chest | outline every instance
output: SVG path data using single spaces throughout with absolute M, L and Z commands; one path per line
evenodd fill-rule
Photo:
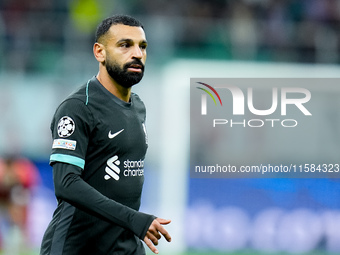
M 99 111 L 94 118 L 94 121 L 87 150 L 86 166 L 83 174 L 83 178 L 100 192 L 113 199 L 122 203 L 132 206 L 132 204 L 126 204 L 132 202 L 138 204 L 143 183 L 144 177 L 144 160 L 147 149 L 147 138 L 144 120 L 145 116 L 139 114 L 132 110 L 118 109 Z M 134 201 L 134 197 L 138 202 Z
M 126 154 L 124 153 L 132 152 L 138 148 L 142 150 L 142 151 L 146 150 L 147 142 L 147 137 L 145 125 L 143 116 L 139 116 L 135 111 L 131 110 L 122 110 L 112 109 L 112 111 L 107 111 L 99 112 L 95 118 L 94 128 L 93 128 L 91 136 L 91 143 L 98 148 L 99 146 L 104 149 L 121 153 Z

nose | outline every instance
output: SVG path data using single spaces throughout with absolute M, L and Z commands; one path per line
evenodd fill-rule
M 133 56 L 131 57 L 135 58 L 142 59 L 143 55 L 142 49 L 138 46 L 140 45 L 137 45 L 134 47 Z

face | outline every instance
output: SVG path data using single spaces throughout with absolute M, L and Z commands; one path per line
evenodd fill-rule
M 109 75 L 121 86 L 128 88 L 138 83 L 142 79 L 144 72 L 144 67 L 146 59 L 146 51 L 147 43 L 144 31 L 141 27 L 135 27 L 118 24 L 120 25 L 113 25 L 110 29 L 108 38 L 105 46 L 106 50 L 105 62 L 104 64 Z

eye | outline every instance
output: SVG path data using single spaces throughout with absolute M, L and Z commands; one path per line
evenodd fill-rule
M 120 43 L 120 47 L 125 48 L 129 48 L 130 46 L 130 44 L 126 43 L 122 43 L 121 45 Z
M 140 48 L 143 50 L 144 50 L 148 47 L 147 46 L 146 44 L 142 44 L 141 46 L 140 44 Z

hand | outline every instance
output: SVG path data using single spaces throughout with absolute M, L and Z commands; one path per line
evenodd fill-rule
M 158 254 L 158 251 L 155 245 L 158 245 L 158 241 L 161 237 L 161 233 L 165 238 L 169 243 L 171 241 L 171 237 L 164 227 L 161 225 L 166 225 L 170 223 L 172 221 L 159 218 L 156 218 L 151 224 L 148 230 L 144 239 L 145 244 L 150 248 L 150 250 L 156 254 Z

